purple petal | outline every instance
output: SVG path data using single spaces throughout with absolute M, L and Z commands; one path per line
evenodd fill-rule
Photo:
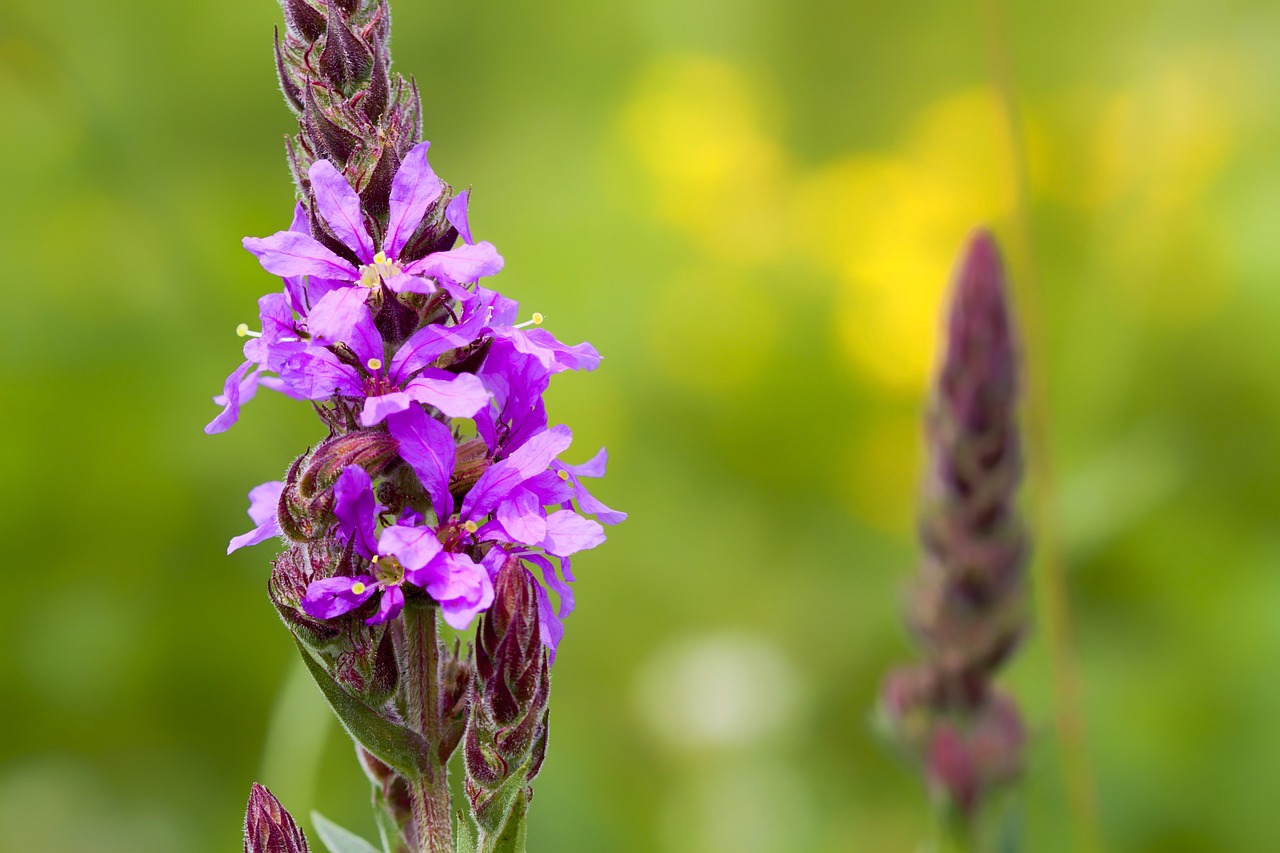
M 560 425 L 535 435 L 504 460 L 486 470 L 464 499 L 460 517 L 466 519 L 475 518 L 489 512 L 516 487 L 547 468 L 551 461 L 571 444 L 572 436 L 570 429 L 566 426 Z
M 546 516 L 541 503 L 536 495 L 524 488 L 517 488 L 508 499 L 499 504 L 496 511 L 496 517 L 510 537 L 509 541 L 532 546 L 540 544 L 548 533 Z
M 446 251 L 433 253 L 406 266 L 404 271 L 412 275 L 442 278 L 465 284 L 475 282 L 484 277 L 494 275 L 502 269 L 504 261 L 491 243 L 485 241 L 477 244 L 465 244 Z
M 546 521 L 547 529 L 546 536 L 540 544 L 550 554 L 563 557 L 592 548 L 602 543 L 606 538 L 602 526 L 596 521 L 584 518 L 571 510 L 560 510 L 548 516 Z
M 447 553 L 432 564 L 428 571 L 433 571 L 433 577 L 427 580 L 425 587 L 429 594 L 440 603 L 443 616 L 447 624 L 458 630 L 465 629 L 476 614 L 488 608 L 492 603 L 494 592 L 488 573 L 483 566 L 475 562 L 468 555 Z
M 374 252 L 373 244 L 363 222 L 359 198 L 343 176 L 328 160 L 316 160 L 308 172 L 319 213 L 335 236 L 351 249 L 364 264 L 373 262 Z
M 384 529 L 379 541 L 379 554 L 395 557 L 407 571 L 417 571 L 426 566 L 442 549 L 441 544 L 433 530 L 426 527 L 404 526 L 397 524 Z
M 576 476 L 598 478 L 605 476 L 608 459 L 608 453 L 606 448 L 602 447 L 592 458 L 585 462 L 577 465 L 558 463 L 555 467 L 563 469 Z
M 232 539 L 229 544 L 227 552 L 229 554 L 241 548 L 256 544 L 281 534 L 277 513 L 280 494 L 284 485 L 282 481 L 271 481 L 255 487 L 249 492 L 250 504 L 248 514 L 256 526 L 253 530 Z
M 477 339 L 488 322 L 487 309 L 479 306 L 460 325 L 448 326 L 435 324 L 427 325 L 413 334 L 399 349 L 391 362 L 390 375 L 394 377 L 408 377 L 428 366 L 445 352 L 468 345 Z
M 309 585 L 301 603 L 304 611 L 313 618 L 330 619 L 354 610 L 370 598 L 378 588 L 375 579 L 368 575 L 359 575 L 355 577 L 335 577 L 313 581 Z M 360 593 L 354 592 L 353 587 L 357 584 L 364 584 Z
M 272 376 L 264 375 L 259 380 L 259 385 L 268 389 L 285 395 L 292 399 L 305 400 L 309 398 L 293 389 L 278 376 Z
M 252 362 L 246 361 L 230 374 L 224 382 L 223 394 L 214 398 L 214 402 L 220 402 L 225 409 L 204 428 L 205 434 L 216 434 L 227 430 L 238 420 L 239 410 L 242 402 L 246 402 L 254 396 L 258 379 L 259 370 L 249 374 Z
M 554 610 L 545 589 L 542 585 L 536 585 L 536 589 L 540 614 L 540 637 L 542 644 L 548 648 L 550 663 L 554 663 L 557 647 L 563 637 L 564 631 L 563 623 Z
M 339 343 L 349 343 L 358 324 L 370 315 L 367 300 L 370 291 L 362 286 L 339 288 L 324 295 L 312 308 L 307 318 L 307 330 L 317 345 L 327 346 Z
M 472 244 L 473 241 L 469 226 L 468 208 L 469 204 L 469 189 L 460 193 L 451 200 L 446 208 L 446 219 L 457 231 L 465 244 Z
M 453 499 L 448 487 L 456 459 L 456 447 L 452 433 L 447 426 L 431 418 L 420 408 L 412 407 L 406 411 L 393 414 L 387 418 L 389 432 L 399 443 L 400 455 L 417 474 L 423 487 L 431 497 L 438 519 L 443 520 L 453 513 Z
M 348 465 L 341 472 L 334 485 L 334 513 L 338 520 L 340 529 L 345 537 L 353 537 L 357 551 L 368 560 L 376 553 L 378 545 L 375 535 L 378 509 L 369 474 L 359 465 Z
M 285 291 L 288 296 L 292 308 L 300 315 L 305 315 L 309 304 L 305 285 L 306 279 L 301 276 L 289 276 L 284 278 Z M 302 202 L 298 202 L 295 207 L 293 218 L 290 226 L 287 230 L 297 233 L 310 234 L 308 216 L 305 207 Z
M 533 356 L 547 369 L 556 373 L 566 370 L 595 370 L 602 359 L 592 345 L 586 342 L 572 347 L 565 345 L 544 329 L 532 329 L 526 332 L 512 327 L 494 328 L 494 335 L 511 341 L 517 351 Z
M 427 153 L 430 143 L 424 141 L 413 147 L 405 156 L 393 180 L 389 201 L 390 211 L 386 236 L 383 241 L 383 250 L 389 258 L 395 259 L 419 226 L 428 207 L 440 196 L 442 188 L 439 179 L 428 164 Z
M 381 422 L 390 415 L 407 409 L 412 406 L 414 401 L 408 393 L 402 391 L 366 398 L 361 415 L 361 421 L 364 426 L 371 427 Z
M 364 622 L 369 625 L 380 624 L 395 618 L 401 611 L 404 605 L 404 594 L 398 585 L 384 588 L 377 612 Z
M 400 273 L 385 281 L 387 288 L 394 293 L 406 293 L 429 294 L 435 293 L 438 289 L 436 285 L 427 279 L 411 275 Z
M 284 486 L 283 481 L 269 481 L 253 488 L 249 493 L 250 506 L 247 512 L 251 519 L 257 526 L 277 518 L 279 499 Z
M 576 608 L 576 599 L 571 587 L 562 579 L 553 562 L 546 558 L 536 554 L 527 554 L 524 559 L 538 566 L 541 571 L 543 585 L 555 592 L 560 603 L 555 613 L 561 618 L 565 618 Z M 572 576 L 566 569 L 565 574 L 569 580 L 573 580 Z M 567 559 L 561 561 L 567 568 Z
M 359 272 L 351 263 L 337 255 L 308 235 L 290 231 L 282 231 L 265 238 L 245 237 L 242 242 L 245 248 L 257 257 L 264 269 L 275 275 L 287 277 L 296 276 L 313 276 L 344 281 L 355 281 L 359 279 Z
M 470 374 L 450 374 L 444 371 L 429 371 L 409 382 L 405 389 L 415 401 L 432 405 L 450 418 L 465 418 L 473 416 L 489 404 L 489 393 L 485 385 L 477 376 Z
M 303 351 L 290 356 L 281 372 L 281 379 L 297 393 L 310 400 L 323 400 L 337 393 L 357 397 L 363 396 L 363 383 L 358 373 L 327 350 L 317 347 L 309 347 Z

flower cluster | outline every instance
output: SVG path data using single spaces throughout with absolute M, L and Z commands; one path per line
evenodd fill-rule
M 260 331 L 242 326 L 244 361 L 227 378 L 209 434 L 224 431 L 237 421 L 241 408 L 261 386 L 312 403 L 329 430 L 329 438 L 291 469 L 290 480 L 261 484 L 249 494 L 254 530 L 232 540 L 228 552 L 281 535 L 297 542 L 336 538 L 352 557 L 309 579 L 300 606 L 312 618 L 328 621 L 359 610 L 369 625 L 395 619 L 408 595 L 425 594 L 438 603 L 446 622 L 460 629 L 492 604 L 498 570 L 513 557 L 537 573 L 542 642 L 553 651 L 563 633 L 562 618 L 573 608 L 570 557 L 605 540 L 603 526 L 626 518 L 591 496 L 582 479 L 604 475 L 605 451 L 579 467 L 558 460 L 572 443 L 569 427 L 549 425 L 542 397 L 552 375 L 568 370 L 593 370 L 601 359 L 591 345 L 566 346 L 540 327 L 541 315 L 519 324 L 517 303 L 478 283 L 501 270 L 504 261 L 491 243 L 473 241 L 468 219 L 469 192 L 451 196 L 427 162 L 427 141 L 408 149 L 391 181 L 386 217 L 373 216 L 343 174 L 326 159 L 316 159 L 306 173 L 313 215 L 299 202 L 291 227 L 265 238 L 246 238 L 244 244 L 267 271 L 282 278 L 283 289 L 259 299 Z M 442 219 L 448 225 L 443 238 L 420 239 Z

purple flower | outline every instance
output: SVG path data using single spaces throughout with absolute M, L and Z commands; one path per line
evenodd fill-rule
M 279 481 L 271 481 L 253 488 L 249 493 L 250 506 L 248 513 L 255 525 L 254 529 L 231 540 L 226 551 L 228 555 L 243 547 L 258 544 L 268 539 L 278 536 L 282 533 L 277 514 L 280 497 L 285 483 Z
M 446 211 L 462 217 L 459 229 L 468 239 L 460 246 L 407 262 L 400 256 L 430 207 L 441 196 L 442 184 L 427 163 L 428 141 L 414 146 L 406 155 L 394 177 L 389 198 L 389 220 L 380 248 L 376 248 L 366 227 L 359 197 L 340 172 L 327 160 L 316 160 L 308 172 L 319 217 L 359 262 L 360 266 L 337 254 L 307 234 L 294 230 L 282 231 L 265 238 L 244 238 L 244 245 L 270 273 L 286 277 L 316 276 L 323 281 L 359 288 L 362 300 L 382 283 L 394 293 L 432 293 L 437 287 L 426 278 L 469 284 L 500 271 L 504 261 L 489 242 L 472 243 L 465 219 L 466 202 L 450 204 Z
M 564 631 L 560 620 L 573 609 L 573 595 L 548 557 L 558 558 L 566 579 L 572 581 L 568 558 L 577 552 L 595 547 L 606 539 L 600 523 L 580 515 L 571 507 L 579 469 L 585 476 L 604 471 L 601 455 L 580 469 L 563 466 L 555 469 L 556 457 L 570 446 L 572 432 L 563 425 L 539 430 L 485 470 L 464 497 L 456 515 L 449 485 L 456 462 L 456 446 L 450 429 L 415 407 L 388 417 L 388 429 L 399 443 L 401 457 L 413 468 L 431 499 L 438 519 L 437 534 L 447 551 L 482 547 L 486 542 L 494 552 L 523 558 L 542 570 L 543 585 L 539 587 L 540 605 L 544 612 L 543 640 L 553 651 Z M 625 516 L 585 495 L 591 506 L 601 508 L 613 522 Z M 561 597 L 558 612 L 553 611 L 544 587 L 549 587 Z M 548 503 L 567 505 L 550 513 L 545 510 Z
M 474 342 L 483 327 L 484 306 L 476 304 L 465 322 L 455 326 L 431 324 L 419 330 L 400 346 L 388 365 L 385 344 L 360 293 L 347 287 L 328 293 L 315 307 L 308 320 L 313 343 L 291 352 L 280 371 L 280 381 L 299 397 L 319 401 L 336 395 L 364 402 L 360 420 L 366 426 L 375 426 L 392 413 L 404 410 L 417 403 L 433 405 L 448 417 L 472 417 L 489 403 L 489 394 L 482 380 L 471 373 L 456 374 L 428 366 L 446 351 Z M 342 342 L 356 357 L 356 366 L 341 358 L 329 347 Z
M 439 603 L 446 622 L 457 629 L 465 628 L 475 615 L 492 604 L 493 588 L 488 571 L 466 554 L 446 552 L 434 529 L 420 524 L 420 520 L 409 515 L 377 532 L 377 521 L 383 510 L 377 505 L 368 473 L 355 464 L 344 468 L 334 486 L 335 511 L 342 534 L 350 539 L 356 551 L 370 562 L 372 573 L 312 581 L 302 601 L 303 609 L 314 618 L 329 619 L 350 612 L 381 592 L 378 610 L 366 623 L 377 624 L 394 618 L 404 606 L 403 583 L 407 582 L 425 590 Z

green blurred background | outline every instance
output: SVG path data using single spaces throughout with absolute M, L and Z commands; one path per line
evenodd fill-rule
M 1280 747 L 1280 535 L 1275 524 L 1280 350 L 1280 6 L 1272 2 L 1020 2 L 1008 9 L 1007 38 L 993 40 L 979 3 L 743 0 L 510 3 L 394 0 L 396 67 L 421 81 L 434 168 L 455 186 L 473 185 L 473 225 L 507 257 L 498 284 L 569 343 L 589 338 L 607 358 L 596 374 L 558 377 L 548 408 L 576 431 L 575 462 L 607 443 L 613 464 L 597 495 L 632 514 L 605 546 L 575 561 L 579 603 L 556 666 L 551 750 L 532 811 L 531 850 L 699 853 L 913 850 L 931 831 L 921 786 L 874 737 L 869 712 L 881 673 L 914 654 L 897 617 L 913 566 L 912 503 L 921 464 L 918 423 L 948 270 L 969 228 L 985 221 L 1013 248 L 1020 232 L 1013 151 L 989 79 L 992 56 L 1010 57 L 1026 131 L 1033 252 L 1013 252 L 1020 304 L 1040 315 L 1025 336 L 1048 384 L 1054 528 L 1069 572 L 1089 748 L 1109 851 L 1273 851 Z M 268 0 L 196 3 L 0 0 L 0 256 L 4 256 L 0 444 L 5 589 L 0 604 L 0 850 L 9 853 L 233 852 L 250 781 L 265 781 L 297 815 L 314 809 L 368 832 L 367 788 L 344 737 L 295 668 L 294 650 L 263 594 L 271 545 L 224 557 L 226 539 L 247 529 L 245 494 L 321 434 L 307 407 L 262 393 L 228 435 L 204 436 L 214 394 L 240 357 L 234 330 L 273 283 L 238 241 L 286 226 L 293 197 L 280 140 L 292 123 L 276 88 L 269 44 L 280 10 Z M 1031 722 L 1029 772 L 1018 803 L 1030 851 L 1075 850 L 1053 715 L 1053 678 L 1042 628 L 1006 676 Z

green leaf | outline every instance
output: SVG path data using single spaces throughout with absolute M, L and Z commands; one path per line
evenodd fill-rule
M 455 841 L 455 853 L 477 853 L 477 845 L 476 830 L 470 819 L 460 812 L 456 816 L 454 831 Z
M 526 853 L 528 801 L 522 784 L 501 831 L 496 838 L 485 838 L 482 842 L 482 853 Z
M 425 739 L 412 730 L 389 721 L 358 699 L 354 697 L 332 678 L 320 661 L 295 637 L 295 642 L 310 673 L 348 734 L 375 756 L 411 780 L 421 776 L 430 769 L 430 751 Z
M 380 853 L 377 849 L 360 837 L 323 817 L 320 813 L 313 811 L 311 815 L 312 821 L 317 834 L 331 853 Z

